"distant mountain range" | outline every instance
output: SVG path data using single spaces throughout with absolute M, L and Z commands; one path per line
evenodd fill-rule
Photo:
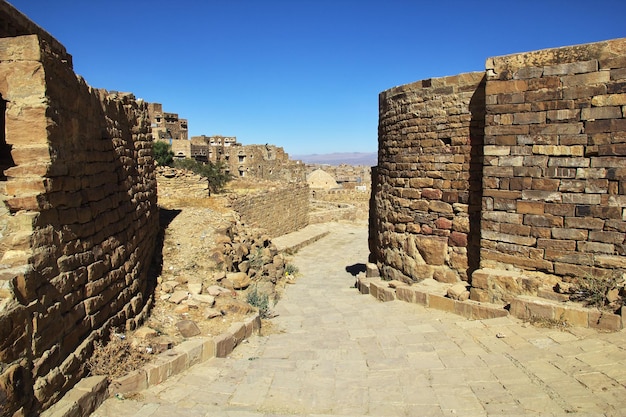
M 320 154 L 298 155 L 290 155 L 290 158 L 294 160 L 300 160 L 308 164 L 319 164 L 338 165 L 345 164 L 352 165 L 377 166 L 377 153 L 375 152 L 369 153 L 355 152 L 353 153 L 338 153 Z

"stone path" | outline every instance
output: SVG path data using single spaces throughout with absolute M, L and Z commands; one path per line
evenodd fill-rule
M 523 415 L 544 416 L 626 416 L 626 332 L 600 333 L 587 329 L 558 330 L 537 328 L 510 317 L 472 322 L 455 315 L 399 301 L 382 303 L 369 296 L 360 295 L 353 287 L 354 277 L 345 270 L 357 270 L 367 259 L 367 227 L 334 223 L 329 235 L 298 252 L 294 259 L 302 274 L 275 307 L 275 325 L 284 332 L 251 339 L 238 347 L 229 358 L 210 360 L 143 392 L 135 399 L 108 399 L 93 416 L 227 416 L 231 417 L 308 416 L 507 416 Z

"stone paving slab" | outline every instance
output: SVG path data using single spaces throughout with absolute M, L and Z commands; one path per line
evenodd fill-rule
M 295 252 L 308 245 L 324 237 L 329 233 L 333 223 L 320 223 L 318 224 L 311 224 L 300 230 L 278 237 L 272 238 L 272 241 L 280 252 L 288 251 Z
M 228 358 L 216 358 L 195 366 L 161 384 L 142 391 L 135 400 L 108 399 L 92 416 L 224 416 L 239 417 L 308 416 L 626 416 L 626 332 L 612 333 L 573 328 L 565 331 L 533 327 L 511 317 L 471 321 L 457 315 L 400 301 L 380 302 L 370 296 L 361 295 L 354 287 L 355 277 L 346 271 L 367 260 L 367 227 L 333 223 L 329 235 L 298 252 L 293 260 L 302 274 L 273 309 L 280 315 L 273 320 L 280 333 L 254 337 L 243 343 Z

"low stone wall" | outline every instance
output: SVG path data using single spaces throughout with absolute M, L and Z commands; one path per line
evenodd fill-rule
M 267 190 L 246 194 L 231 194 L 231 207 L 240 214 L 242 222 L 248 225 L 264 229 L 270 237 L 277 237 L 300 229 L 308 225 L 309 217 L 309 190 L 308 185 L 299 183 L 293 183 L 284 185 L 278 185 Z
M 112 326 L 133 329 L 146 313 L 150 296 L 148 274 L 158 231 L 157 199 L 147 106 L 130 95 L 110 95 L 105 91 L 93 89 L 75 75 L 67 56 L 41 37 L 36 34 L 0 39 L 0 94 L 6 102 L 3 160 L 7 160 L 1 196 L 8 210 L 2 221 L 0 281 L 0 416 L 35 415 L 55 402 L 86 374 L 86 361 L 92 353 L 94 341 L 105 337 Z M 1 14 L 10 6 L 3 2 Z
M 350 204 L 342 203 L 334 203 L 318 201 L 312 201 L 312 209 L 309 215 L 309 224 L 313 224 L 343 221 L 355 221 L 357 218 L 357 207 Z

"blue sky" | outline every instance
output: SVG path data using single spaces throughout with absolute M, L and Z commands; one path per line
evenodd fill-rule
M 105 0 L 9 0 L 17 8 L 63 43 L 74 59 L 74 69 L 94 87 L 133 92 L 138 97 L 163 104 L 164 109 L 189 120 L 190 135 L 235 135 L 242 144 L 276 144 L 292 155 L 339 152 L 375 152 L 377 148 L 378 93 L 391 87 L 423 79 L 482 70 L 488 57 L 541 49 L 626 37 L 626 0 L 567 1 L 535 0 L 512 2 L 493 1 L 325 0 Z

